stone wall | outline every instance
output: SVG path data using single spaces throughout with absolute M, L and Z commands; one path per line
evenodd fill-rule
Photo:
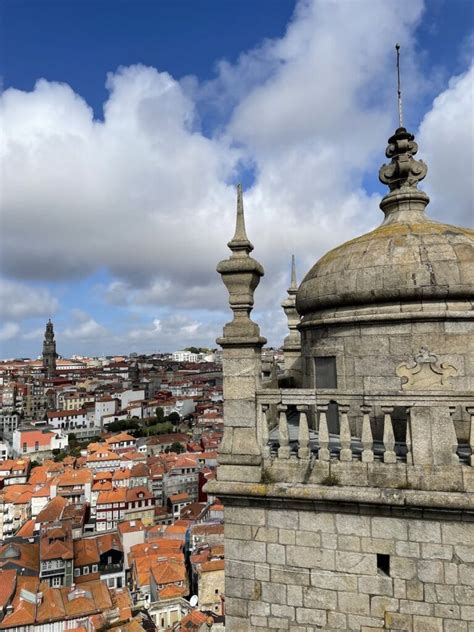
M 338 379 L 338 389 L 385 393 L 401 391 L 404 384 L 396 369 L 401 363 L 412 363 L 423 346 L 438 357 L 439 363 L 452 366 L 457 370 L 442 383 L 437 374 L 433 373 L 432 385 L 423 383 L 423 390 L 446 390 L 451 394 L 474 390 L 474 320 L 450 319 L 447 311 L 445 320 L 428 319 L 397 321 L 397 314 L 387 315 L 387 322 L 364 322 L 335 324 L 336 319 L 326 326 L 302 329 L 302 352 L 304 360 L 304 387 L 313 389 L 315 385 L 313 356 L 324 355 L 336 355 Z
M 474 632 L 474 515 L 456 512 L 437 512 L 412 509 L 335 504 L 297 504 L 290 500 L 276 503 L 267 498 L 258 500 L 227 498 L 225 502 L 226 591 L 226 631 L 231 632 L 275 632 L 279 630 L 302 632 L 351 630 L 355 631 L 384 630 L 419 632 Z

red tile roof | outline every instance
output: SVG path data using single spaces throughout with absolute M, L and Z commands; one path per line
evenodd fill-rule
M 13 569 L 11 570 L 0 570 L 0 607 L 4 609 L 9 602 L 10 598 L 14 593 L 16 585 L 17 571 Z

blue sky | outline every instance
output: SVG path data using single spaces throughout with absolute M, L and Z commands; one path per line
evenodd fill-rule
M 169 350 L 194 343 L 211 346 L 228 316 L 225 293 L 214 270 L 232 233 L 235 182 L 244 181 L 248 230 L 266 274 L 256 296 L 256 315 L 269 342 L 279 345 L 286 329 L 279 305 L 288 282 L 289 255 L 296 253 L 300 278 L 325 250 L 381 222 L 377 203 L 384 190 L 375 177 L 384 158 L 386 139 L 396 124 L 394 42 L 401 41 L 405 118 L 407 127 L 419 134 L 420 153 L 430 168 L 426 183 L 433 217 L 454 223 L 472 224 L 469 178 L 473 152 L 467 131 L 472 123 L 472 76 L 473 8 L 467 0 L 388 1 L 346 0 L 173 1 L 129 0 L 1 1 L 1 70 L 4 88 L 0 112 L 6 135 L 1 152 L 5 190 L 2 202 L 0 357 L 36 356 L 41 350 L 41 331 L 50 314 L 56 325 L 59 352 L 64 355 Z M 454 139 L 447 148 L 436 145 L 437 129 L 441 138 Z

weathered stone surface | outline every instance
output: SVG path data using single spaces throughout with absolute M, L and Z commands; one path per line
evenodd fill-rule
M 369 575 L 376 575 L 376 556 L 372 554 L 354 553 L 340 551 L 336 551 L 336 570 L 342 572 L 360 575 L 366 574 Z
M 413 632 L 443 632 L 443 627 L 442 620 L 433 617 L 429 617 L 417 616 L 415 615 L 413 619 Z
M 393 584 L 393 580 L 389 577 L 385 577 L 378 575 L 374 577 L 370 576 L 364 576 L 359 578 L 358 583 L 359 592 L 375 595 L 380 595 L 393 596 L 394 589 Z

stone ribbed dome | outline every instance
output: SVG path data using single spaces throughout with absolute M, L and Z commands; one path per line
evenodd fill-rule
M 416 188 L 417 182 L 425 176 L 427 169 L 424 163 L 412 158 L 418 149 L 413 136 L 402 127 L 390 138 L 386 154 L 393 162 L 382 167 L 379 174 L 380 179 L 390 187 L 390 193 L 384 197 L 380 205 L 385 214 L 385 219 L 381 226 L 328 252 L 310 270 L 299 287 L 297 298 L 297 310 L 303 316 L 323 309 L 376 303 L 427 300 L 451 300 L 474 299 L 474 230 L 452 226 L 430 220 L 425 214 L 425 208 L 429 201 L 428 195 Z

